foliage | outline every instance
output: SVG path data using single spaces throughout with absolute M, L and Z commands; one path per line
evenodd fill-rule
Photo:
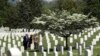
M 71 14 L 71 13 L 65 10 L 61 11 L 57 12 L 59 11 L 54 12 L 50 11 L 49 10 L 50 14 L 42 14 L 41 17 L 35 17 L 31 23 L 35 26 L 35 28 L 41 29 L 44 30 L 48 30 L 52 32 L 57 34 L 64 35 L 71 33 L 74 31 L 76 31 L 80 29 L 80 30 L 85 28 L 88 27 L 93 26 L 97 26 L 98 25 L 98 21 L 97 23 L 96 20 L 98 18 L 93 17 L 89 18 L 88 17 L 87 15 L 79 14 L 75 13 Z
M 99 20 L 100 16 L 100 0 L 87 0 L 85 1 L 86 3 L 86 8 L 85 6 L 83 13 L 84 11 L 84 15 L 85 14 L 91 13 L 91 15 L 97 17 L 100 22 L 100 18 Z
M 86 4 L 84 1 L 80 0 L 81 1 L 77 0 L 57 0 L 58 5 L 58 9 L 63 10 L 64 9 L 65 10 L 69 10 L 67 11 L 73 12 L 82 13 L 83 9 L 85 8 L 85 4 Z
M 3 20 L 4 18 L 5 23 L 2 25 L 7 26 L 11 28 L 28 28 L 32 27 L 30 26 L 30 22 L 31 22 L 34 16 L 40 16 L 41 12 L 41 6 L 42 8 L 40 1 L 41 0 L 24 0 L 21 2 L 17 3 L 16 7 L 15 5 L 14 7 L 13 4 L 9 4 L 7 0 L 0 0 L 1 1 L 3 2 L 0 2 L 1 3 L 0 6 L 1 10 L 0 8 L 0 15 Z M 4 5 L 1 5 L 2 4 Z M 6 4 L 8 5 L 5 5 Z
M 10 7 L 9 6 L 7 2 L 7 0 L 0 0 L 0 26 L 2 26 L 5 22 L 6 16 L 5 18 L 6 13 L 6 9 L 9 9 L 6 7 Z
M 4 26 L 7 26 L 11 28 L 17 27 L 17 26 L 19 22 L 17 22 L 18 20 L 18 16 L 17 12 L 18 12 L 16 8 L 17 7 L 9 6 L 8 9 L 7 8 L 5 13 L 7 14 L 5 16 L 6 20 L 5 18 L 6 24 L 5 22 Z
M 87 27 L 95 24 L 91 23 L 87 23 L 89 22 L 87 21 L 92 22 L 96 23 L 93 21 L 97 21 L 93 18 L 97 17 L 98 17 L 99 20 L 100 16 L 100 1 L 98 0 L 89 0 L 81 1 L 83 0 L 78 1 L 72 0 L 55 0 L 55 3 L 49 3 L 47 6 L 46 3 L 44 7 L 42 7 L 41 0 L 24 0 L 16 5 L 17 6 L 11 6 L 11 3 L 9 6 L 8 1 L 9 0 L 0 0 L 0 26 L 2 25 L 7 26 L 13 28 L 23 28 L 21 27 L 27 28 L 31 28 L 31 26 L 30 22 L 34 19 L 35 22 L 36 18 L 39 18 L 42 20 L 42 19 L 41 18 L 45 18 L 43 19 L 43 23 L 41 20 L 41 23 L 43 24 L 32 26 L 35 28 L 42 28 L 43 30 L 47 29 L 45 30 L 50 30 L 54 31 L 52 30 L 61 31 L 63 29 L 68 30 L 73 29 L 73 30 L 77 29 L 81 29 L 85 27 Z M 82 13 L 86 14 L 90 13 L 90 14 L 89 18 L 90 17 L 89 19 L 88 16 L 84 15 L 86 16 L 86 19 L 82 20 L 83 19 L 77 19 L 73 17 L 78 17 L 75 15 L 81 15 L 82 17 L 82 14 L 75 14 L 77 13 L 72 14 L 70 14 L 74 12 Z M 53 12 L 49 11 L 49 9 L 54 10 L 57 12 Z M 61 11 L 57 11 L 54 9 L 58 9 Z M 46 12 L 46 14 L 42 14 L 42 16 L 41 15 L 41 13 L 43 13 Z M 90 16 L 92 16 L 90 15 L 96 16 L 91 18 Z M 70 11 L 68 12 L 64 11 L 66 10 Z M 49 4 L 51 4 L 50 6 L 49 8 Z M 41 16 L 42 17 L 38 17 L 40 16 Z M 36 17 L 35 19 L 33 18 Z M 88 19 L 90 20 L 85 20 Z M 72 21 L 75 20 L 77 21 Z M 58 20 L 59 18 L 59 22 Z M 81 21 L 78 21 L 79 20 Z M 45 21 L 45 24 L 44 22 Z
M 22 2 L 18 4 L 17 9 L 18 7 L 18 20 L 21 22 L 16 22 L 20 24 L 18 26 L 22 28 L 22 27 L 26 28 L 30 28 L 31 27 L 30 23 L 34 17 L 35 16 L 40 16 L 41 12 L 41 7 L 42 7 L 40 2 L 42 1 L 39 0 L 23 0 Z

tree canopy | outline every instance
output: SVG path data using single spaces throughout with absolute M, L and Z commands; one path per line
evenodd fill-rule
M 43 14 L 39 17 L 35 17 L 31 23 L 34 25 L 32 26 L 36 26 L 34 28 L 42 29 L 43 30 L 47 30 L 54 33 L 61 35 L 65 35 L 71 33 L 73 33 L 75 31 L 76 33 L 77 30 L 81 30 L 85 28 L 87 28 L 93 26 L 98 26 L 99 23 L 97 22 L 96 21 L 97 18 L 95 17 L 88 18 L 88 15 L 74 13 L 72 14 L 69 12 L 65 10 L 61 11 L 57 12 L 59 11 L 54 12 L 50 11 L 50 14 Z

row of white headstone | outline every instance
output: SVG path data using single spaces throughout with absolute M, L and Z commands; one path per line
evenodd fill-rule
M 56 38 L 53 34 L 51 35 L 53 39 L 55 42 L 54 50 L 53 50 L 54 51 L 54 54 L 55 56 L 58 56 L 58 52 L 57 53 L 56 46 L 58 44 L 58 41 Z M 82 55 L 82 52 L 81 52 L 82 51 L 82 46 L 77 43 L 78 46 L 78 49 L 79 51 L 78 51 L 79 52 L 79 55 Z M 46 39 L 48 44 L 49 43 L 48 45 L 48 48 L 50 48 L 50 39 L 49 40 L 48 33 L 46 33 Z M 70 46 L 70 50 L 68 51 L 68 56 L 73 56 L 73 52 L 72 52 L 72 46 Z M 42 53 L 43 53 L 43 56 L 46 56 L 46 52 L 44 51 L 44 47 L 42 47 Z M 88 36 L 86 35 L 85 39 L 87 39 L 92 35 L 90 35 L 91 33 L 88 34 Z M 64 47 L 63 46 L 61 47 L 62 54 L 64 53 Z M 21 46 L 21 52 L 24 52 L 24 49 L 23 46 Z M 82 44 L 84 41 L 83 41 L 83 38 L 80 38 L 80 42 Z M 88 49 L 88 50 L 86 49 L 86 53 L 89 52 L 92 50 Z M 42 36 L 40 37 L 41 39 L 40 39 L 40 43 L 42 43 Z M 98 37 L 96 37 L 95 41 L 92 42 L 98 41 L 97 39 L 98 39 Z M 6 47 L 6 44 L 4 42 L 3 45 L 4 47 Z M 63 41 L 63 38 L 62 37 L 59 37 L 61 39 L 61 41 Z M 70 42 L 73 42 L 73 39 L 72 38 Z M 81 33 L 79 34 L 79 37 L 81 37 Z M 9 47 L 10 48 L 11 44 L 8 44 Z M 4 50 L 5 48 L 2 48 L 5 53 L 5 50 Z M 28 52 L 26 53 L 27 54 L 27 56 L 29 56 Z M 8 34 L 8 37 L 10 37 L 10 34 Z M 18 37 L 14 39 L 18 40 Z M 9 39 L 8 42 L 10 42 L 10 38 L 8 38 Z M 36 52 L 34 52 L 35 54 L 34 55 L 36 55 Z M 6 36 L 5 35 L 3 36 L 4 37 L 4 36 L 7 37 L 7 35 Z M 93 32 L 96 32 L 96 31 L 93 31 Z M 22 36 L 23 34 L 19 36 Z M 12 41 L 15 42 L 15 40 Z M 50 51 L 48 51 L 48 54 Z M 86 38 L 87 36 L 88 38 Z M 20 44 L 18 44 L 20 46 Z M 41 46 L 42 44 L 40 44 Z M 15 47 L 17 46 L 15 45 Z M 48 50 L 50 50 L 48 49 Z M 20 33 L 19 34 L 20 34 Z M 92 33 L 93 34 L 93 33 Z M 13 37 L 12 38 L 13 38 Z M 5 40 L 6 41 L 6 40 Z M 20 42 L 19 42 L 20 43 Z M 15 43 L 14 44 L 15 44 Z
M 93 33 L 97 31 L 100 30 L 100 27 L 99 28 L 94 28 L 93 30 L 92 29 L 87 30 L 91 32 L 88 32 L 88 35 L 84 35 L 84 38 L 80 38 L 80 42 L 79 43 L 76 43 L 76 49 L 78 49 L 78 56 L 82 56 L 82 44 L 84 46 L 84 49 L 85 49 L 85 56 L 93 56 L 93 45 L 96 45 L 96 43 L 97 41 L 100 41 L 100 37 L 99 36 L 100 36 L 100 32 L 99 35 L 97 35 L 95 39 L 93 39 L 93 41 L 92 41 L 92 45 L 90 45 L 88 48 L 85 48 L 85 41 L 88 40 L 88 38 L 91 38 L 92 35 L 93 35 Z M 70 43 L 73 43 L 74 39 L 77 39 L 78 37 L 81 37 L 81 33 L 79 34 L 79 36 L 77 37 L 77 35 L 74 35 L 74 39 L 73 38 L 70 38 Z M 68 56 L 73 56 L 72 47 L 71 45 L 68 52 Z M 91 30 L 91 31 L 90 30 Z M 87 31 L 86 32 L 87 32 Z

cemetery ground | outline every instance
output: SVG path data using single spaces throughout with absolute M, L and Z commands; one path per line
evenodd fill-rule
M 73 54 L 73 56 L 79 56 L 79 53 L 80 55 L 81 56 L 85 56 L 85 50 L 88 49 L 88 48 L 91 44 L 93 47 L 93 56 L 100 56 L 100 31 L 99 27 L 95 28 L 91 28 L 83 30 L 81 34 L 81 32 L 78 34 L 71 34 L 69 38 L 68 36 L 68 46 L 71 46 L 72 48 L 72 50 L 71 49 L 70 47 L 69 50 L 64 49 L 66 47 L 65 43 L 66 44 L 65 40 L 66 41 L 63 37 L 61 37 L 47 32 L 46 31 L 44 36 L 40 35 L 39 36 L 39 43 L 40 47 L 42 45 L 44 47 L 44 51 L 43 49 L 41 53 L 38 49 L 37 52 L 35 49 L 33 52 L 33 48 L 31 51 L 31 48 L 28 48 L 28 50 L 24 51 L 22 43 L 23 39 L 23 35 L 25 35 L 25 33 L 18 33 L 20 32 L 16 33 L 11 33 L 13 34 L 9 33 L 4 33 L 6 34 L 0 33 L 0 45 L 1 53 L 0 55 L 5 56 L 7 54 L 7 50 L 12 47 L 16 47 L 21 51 L 22 55 L 23 56 L 32 56 L 36 54 L 38 56 L 42 56 L 43 52 L 46 52 L 46 56 L 68 56 L 68 51 L 72 51 L 72 52 Z M 54 48 L 58 43 L 62 46 L 64 47 L 63 49 L 65 50 L 62 50 L 58 51 L 54 50 Z M 80 49 L 82 50 L 78 51 L 80 48 L 76 45 L 79 44 L 80 44 L 82 48 Z M 50 44 L 50 53 L 48 53 L 48 47 Z M 53 53 L 56 51 L 58 53 Z M 45 56 L 44 54 L 43 56 Z M 71 56 L 70 54 L 69 56 Z M 81 55 L 80 53 L 81 52 Z

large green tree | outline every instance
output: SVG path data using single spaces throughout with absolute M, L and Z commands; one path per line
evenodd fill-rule
M 5 18 L 6 16 L 6 21 L 5 19 L 6 23 L 5 22 L 4 26 L 7 26 L 11 28 L 16 28 L 17 27 L 19 22 L 18 21 L 18 13 L 16 12 L 18 12 L 16 7 L 10 6 L 6 9 L 6 10 L 5 14 L 6 12 Z
M 7 1 L 9 0 L 0 0 L 0 21 L 1 25 L 2 25 L 10 27 L 16 27 L 17 25 L 16 26 L 17 22 L 15 22 L 17 19 L 17 15 L 18 17 L 17 12 L 17 8 L 18 7 L 14 6 Z
M 71 14 L 71 13 L 65 10 L 61 10 L 63 11 L 58 11 L 54 12 L 50 11 L 50 14 L 42 14 L 42 16 L 40 17 L 34 17 L 36 18 L 32 20 L 34 21 L 30 22 L 34 25 L 32 26 L 36 26 L 33 28 L 41 29 L 42 30 L 46 30 L 58 35 L 62 36 L 66 38 L 66 43 L 69 35 L 70 37 L 70 34 L 77 33 L 79 32 L 76 30 L 80 30 L 80 31 L 84 29 L 84 28 L 88 28 L 92 26 L 95 27 L 93 26 L 98 26 L 99 23 L 97 22 L 96 21 L 97 18 L 94 17 L 88 18 L 88 15 L 79 14 L 75 13 Z M 68 44 L 66 44 L 66 47 L 68 47 Z
M 4 15 L 3 16 L 7 19 L 5 21 L 7 22 L 3 25 L 10 27 L 11 28 L 30 28 L 31 27 L 30 23 L 34 17 L 35 16 L 40 16 L 41 14 L 41 6 L 42 8 L 41 1 L 39 0 L 23 0 L 20 2 L 18 2 L 14 7 L 13 4 L 9 4 L 8 2 L 9 6 L 5 9 L 5 12 L 2 12 L 6 14 Z
M 41 14 L 41 9 L 42 5 L 41 4 L 41 0 L 22 0 L 22 2 L 18 4 L 18 17 L 20 18 L 18 18 L 20 21 L 19 25 L 21 26 L 19 27 L 30 28 L 31 27 L 30 23 L 34 17 L 35 16 L 40 16 Z

